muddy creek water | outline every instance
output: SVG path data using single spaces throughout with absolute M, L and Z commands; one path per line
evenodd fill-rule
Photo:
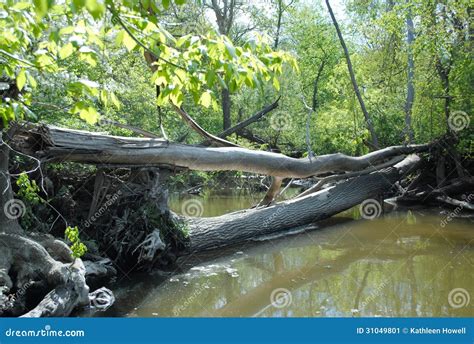
M 107 311 L 93 316 L 158 317 L 239 317 L 243 316 L 278 317 L 377 316 L 389 317 L 430 316 L 474 316 L 474 234 L 473 222 L 467 219 L 449 220 L 437 210 L 396 211 L 373 220 L 354 219 L 354 211 L 349 211 L 320 224 L 316 230 L 276 239 L 250 243 L 215 253 L 185 258 L 173 274 L 154 273 L 124 277 L 112 286 L 117 298 L 116 304 Z M 234 210 L 246 208 L 258 201 L 260 195 L 206 195 L 206 197 L 171 198 L 170 207 L 181 213 L 183 203 L 190 199 L 199 200 L 203 216 L 215 216 Z

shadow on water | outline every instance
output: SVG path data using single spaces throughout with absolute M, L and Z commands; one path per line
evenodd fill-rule
M 354 220 L 345 215 L 318 224 L 317 229 L 278 239 L 251 243 L 230 249 L 183 258 L 175 275 L 134 275 L 119 282 L 114 288 L 117 298 L 117 304 L 104 313 L 94 316 L 161 317 L 199 317 L 246 316 L 283 317 L 371 316 L 474 316 L 474 301 L 467 302 L 474 294 L 474 232 L 470 220 L 453 220 L 442 227 L 444 217 L 429 211 L 395 212 L 373 220 Z M 216 201 L 213 197 L 207 197 L 203 207 L 222 207 L 207 211 L 216 215 L 228 210 L 229 204 Z M 232 210 L 248 207 L 255 199 L 237 199 Z M 178 202 L 171 206 L 180 206 Z

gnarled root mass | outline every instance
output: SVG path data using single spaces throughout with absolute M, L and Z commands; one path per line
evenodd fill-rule
M 25 317 L 68 316 L 76 307 L 89 305 L 89 289 L 85 278 L 86 270 L 81 260 L 64 259 L 64 255 L 56 250 L 52 244 L 54 240 L 45 242 L 45 247 L 39 242 L 25 235 L 0 233 L 0 283 L 1 287 L 0 300 L 0 316 L 21 316 Z M 54 243 L 65 251 L 69 250 L 67 245 Z

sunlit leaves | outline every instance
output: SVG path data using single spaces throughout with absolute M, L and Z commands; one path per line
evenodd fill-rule
M 71 55 L 72 55 L 74 51 L 74 47 L 73 47 L 72 43 L 68 43 L 62 47 L 59 51 L 59 56 L 61 59 L 65 59 Z
M 84 120 L 89 124 L 92 125 L 98 122 L 100 116 L 96 109 L 93 107 L 86 104 L 88 103 L 81 101 L 77 102 L 71 110 L 71 113 L 74 114 L 79 115 L 80 118 Z
M 26 73 L 24 69 L 21 69 L 16 79 L 17 86 L 20 91 L 22 90 L 26 82 Z
M 128 34 L 129 33 L 123 32 L 122 38 L 122 42 L 127 49 L 128 51 L 132 51 L 136 46 L 137 45 L 136 41 Z
M 203 106 L 207 108 L 211 105 L 212 98 L 210 92 L 207 91 L 203 93 L 202 94 L 200 98 L 199 103 Z
M 211 32 L 204 36 L 188 35 L 176 38 L 158 22 L 153 14 L 169 7 L 172 1 L 142 1 L 139 7 L 135 1 L 112 2 L 97 0 L 67 0 L 61 3 L 50 0 L 36 0 L 32 2 L 18 2 L 13 6 L 0 5 L 0 17 L 5 18 L 1 23 L 0 50 L 8 62 L 0 71 L 15 80 L 19 90 L 26 95 L 29 86 L 36 87 L 35 73 L 62 73 L 73 59 L 94 68 L 107 52 L 105 42 L 113 41 L 130 52 L 139 50 L 142 54 L 145 46 L 157 61 L 153 64 L 156 69 L 151 82 L 161 87 L 156 104 L 164 105 L 170 102 L 178 106 L 183 103 L 186 95 L 204 107 L 217 107 L 215 88 L 228 88 L 232 93 L 243 87 L 258 87 L 267 82 L 279 88 L 278 76 L 282 73 L 282 63 L 295 64 L 295 60 L 287 53 L 273 52 L 266 41 L 260 37 L 242 47 L 235 46 L 227 37 Z M 114 93 L 92 81 L 78 75 L 65 80 L 67 95 L 73 99 L 74 104 L 70 112 L 79 116 L 89 123 L 94 123 L 100 115 L 96 109 L 97 105 L 120 107 L 120 102 Z M 104 17 L 108 7 L 113 20 Z M 176 5 L 183 4 L 184 0 L 173 0 Z M 9 109 L 2 117 L 12 117 Z M 105 21 L 108 26 L 107 30 L 102 26 Z

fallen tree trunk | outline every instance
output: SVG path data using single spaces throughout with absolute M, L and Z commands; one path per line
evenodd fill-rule
M 190 230 L 190 252 L 202 251 L 240 243 L 259 236 L 274 234 L 283 230 L 296 228 L 315 221 L 322 220 L 390 190 L 393 184 L 415 168 L 420 160 L 417 156 L 411 155 L 392 167 L 340 183 L 334 186 L 298 199 L 286 201 L 270 207 L 242 211 L 211 218 L 196 218 L 188 219 Z
M 427 144 L 389 147 L 358 157 L 347 156 L 340 153 L 318 156 L 310 160 L 306 158 L 298 159 L 275 153 L 262 151 L 258 151 L 237 147 L 221 147 L 215 148 L 178 144 L 159 139 L 119 137 L 90 132 L 66 129 L 50 126 L 38 126 L 40 127 L 18 128 L 14 138 L 14 145 L 22 151 L 50 161 L 68 161 L 103 165 L 150 166 L 180 168 L 205 171 L 239 171 L 263 174 L 275 177 L 290 178 L 304 178 L 323 173 L 332 172 L 357 171 L 367 168 L 393 156 L 424 152 L 430 149 L 433 144 Z

